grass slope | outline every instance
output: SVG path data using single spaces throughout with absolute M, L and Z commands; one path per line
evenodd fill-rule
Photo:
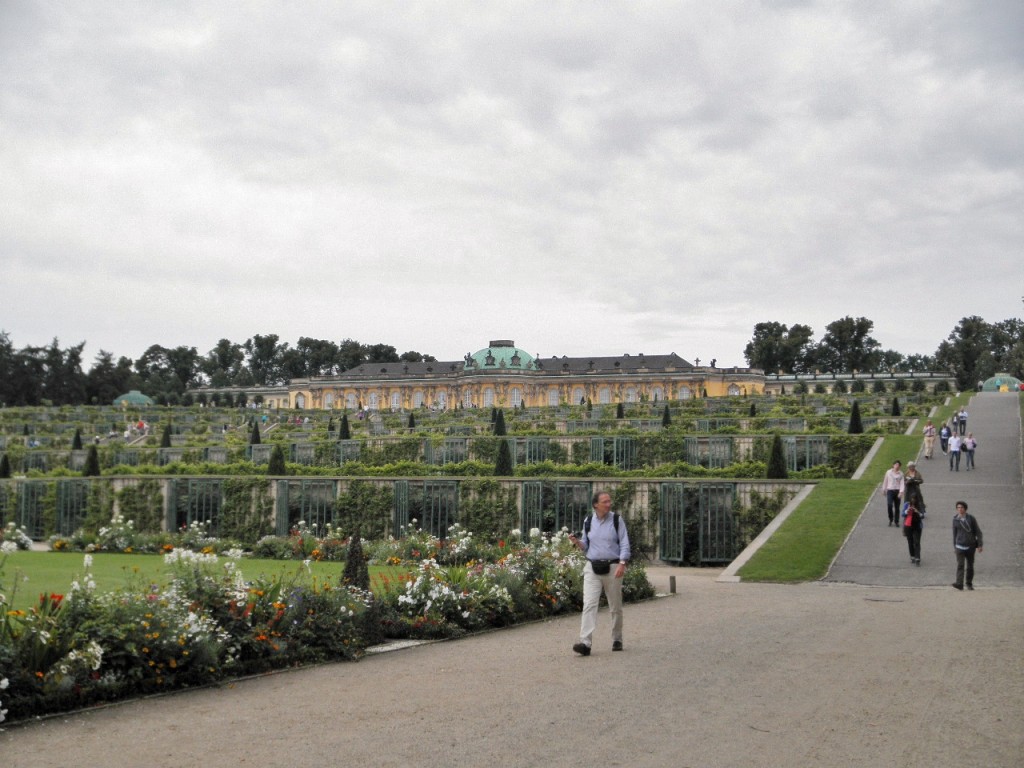
M 916 458 L 923 443 L 919 434 L 924 425 L 921 421 L 917 434 L 886 437 L 861 480 L 822 480 L 780 528 L 740 570 L 738 574 L 743 581 L 783 582 L 802 582 L 822 578 L 888 468 L 898 459 L 904 463 Z M 938 426 L 970 398 L 968 394 L 961 394 L 937 410 L 932 422 Z

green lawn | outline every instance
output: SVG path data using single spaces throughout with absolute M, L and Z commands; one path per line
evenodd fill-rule
M 13 595 L 12 604 L 13 609 L 25 609 L 37 604 L 40 593 L 65 594 L 74 580 L 79 579 L 84 573 L 84 554 L 78 553 L 19 551 L 0 561 L 0 584 L 9 598 Z M 91 571 L 98 592 L 112 591 L 130 585 L 144 585 L 163 582 L 165 570 L 163 556 L 147 554 L 93 553 Z M 299 561 L 255 559 L 243 558 L 235 561 L 246 578 L 281 576 L 288 578 L 306 567 Z M 389 582 L 394 584 L 408 569 L 383 566 L 370 568 L 371 578 L 375 591 L 386 589 Z M 344 563 L 334 562 L 312 562 L 309 568 L 319 581 L 337 583 L 343 571 Z
M 924 425 L 923 418 L 915 435 L 887 436 L 861 480 L 822 480 L 771 538 L 738 572 L 743 581 L 800 582 L 822 578 L 888 468 L 897 458 L 904 463 L 916 457 L 922 445 L 920 433 Z M 952 398 L 950 404 L 939 408 L 932 420 L 938 426 L 969 399 L 969 393 Z

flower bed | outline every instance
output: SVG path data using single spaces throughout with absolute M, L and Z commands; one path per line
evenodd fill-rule
M 409 576 L 389 582 L 374 596 L 365 584 L 319 582 L 308 569 L 311 552 L 335 546 L 311 538 L 309 531 L 297 531 L 289 552 L 304 551 L 307 563 L 292 576 L 246 581 L 235 564 L 242 551 L 219 549 L 218 543 L 194 530 L 181 532 L 176 544 L 189 543 L 197 549 L 174 545 L 163 555 L 169 576 L 165 584 L 139 583 L 108 593 L 98 593 L 90 575 L 91 555 L 85 553 L 82 571 L 64 594 L 47 594 L 30 610 L 12 610 L 0 560 L 0 718 L 15 720 L 148 693 L 210 683 L 233 677 L 294 665 L 359 658 L 367 648 L 387 637 L 418 638 L 449 637 L 577 610 L 581 604 L 582 556 L 561 533 L 549 536 L 533 531 L 527 543 L 516 534 L 491 546 L 477 543 L 470 532 L 453 525 L 448 540 L 438 540 L 411 525 L 402 538 L 364 543 L 366 561 L 407 565 Z M 628 602 L 654 595 L 642 564 L 628 568 L 623 595 Z M 348 557 L 364 551 L 356 538 Z M 113 535 L 113 545 L 123 550 L 124 539 Z

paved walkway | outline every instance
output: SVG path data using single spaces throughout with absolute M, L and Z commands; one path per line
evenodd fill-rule
M 1024 490 L 1021 467 L 1021 427 L 1018 396 L 1014 393 L 981 393 L 973 397 L 968 406 L 969 420 L 967 426 L 979 443 L 976 453 L 976 469 L 968 472 L 962 456 L 959 472 L 949 470 L 948 458 L 941 453 L 937 439 L 934 459 L 907 456 L 903 464 L 915 457 L 924 480 L 923 493 L 928 510 L 922 537 L 922 563 L 915 567 L 910 561 L 906 541 L 898 527 L 889 527 L 884 494 L 878 488 L 832 566 L 825 581 L 881 586 L 950 587 L 956 571 L 951 528 L 956 500 L 965 500 L 984 532 L 984 551 L 976 556 L 975 587 L 1024 587 Z

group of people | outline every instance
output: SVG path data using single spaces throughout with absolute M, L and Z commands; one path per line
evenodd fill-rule
M 933 458 L 935 441 L 938 436 L 942 453 L 948 456 L 950 471 L 959 471 L 961 456 L 965 457 L 966 472 L 975 468 L 975 451 L 977 447 L 977 441 L 974 437 L 972 432 L 966 432 L 968 414 L 965 407 L 962 408 L 937 430 L 932 421 L 928 420 L 923 430 L 925 443 L 924 458 L 929 460 Z
M 896 526 L 901 529 L 906 539 L 912 564 L 919 566 L 921 561 L 921 537 L 926 510 L 926 506 L 921 488 L 924 481 L 914 461 L 908 462 L 906 473 L 902 472 L 902 464 L 898 459 L 886 473 L 882 485 L 885 496 L 889 527 Z M 983 552 L 983 537 L 981 529 L 975 517 L 968 513 L 968 504 L 964 501 L 956 501 L 956 513 L 952 521 L 953 544 L 957 562 L 956 578 L 952 586 L 959 590 L 973 590 L 974 564 L 975 552 Z

